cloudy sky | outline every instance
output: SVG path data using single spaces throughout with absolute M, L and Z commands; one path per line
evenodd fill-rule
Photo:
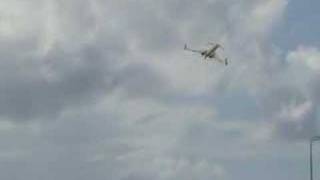
M 319 133 L 320 99 L 320 47 L 319 0 L 160 0 L 156 1 L 144 0 L 0 0 L 0 179 L 9 180 L 107 180 L 223 180 L 284 179 L 299 180 L 309 178 L 308 155 L 308 138 Z M 198 55 L 183 51 L 184 42 L 195 48 L 204 48 L 208 42 L 218 42 L 224 45 L 226 51 L 220 51 L 220 55 L 229 57 L 230 65 L 226 67 L 217 63 L 202 61 Z M 320 177 L 320 155 L 316 156 L 315 176 Z M 314 149 L 320 153 L 320 145 Z

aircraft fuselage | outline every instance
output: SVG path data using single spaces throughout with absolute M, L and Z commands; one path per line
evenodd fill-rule
M 214 46 L 208 50 L 203 52 L 203 54 L 204 58 L 210 57 L 208 58 L 214 58 L 215 56 L 215 52 L 219 47 L 219 45 L 216 45 Z

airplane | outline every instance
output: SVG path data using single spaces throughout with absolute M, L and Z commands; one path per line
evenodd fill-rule
M 216 60 L 221 63 L 224 63 L 227 67 L 228 63 L 228 59 L 226 57 L 224 60 L 218 57 L 216 53 L 216 52 L 219 48 L 224 49 L 220 44 L 208 43 L 208 44 L 212 46 L 212 47 L 206 50 L 197 50 L 191 49 L 187 47 L 187 44 L 184 45 L 184 50 L 193 52 L 201 54 L 204 58 L 204 59 L 208 59 L 207 58 Z

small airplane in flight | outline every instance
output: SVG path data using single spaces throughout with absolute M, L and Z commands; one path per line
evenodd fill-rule
M 219 48 L 224 49 L 220 44 L 209 43 L 207 43 L 213 47 L 211 47 L 205 50 L 196 50 L 188 48 L 186 44 L 185 43 L 184 50 L 193 52 L 201 54 L 204 58 L 204 59 L 208 59 L 206 58 L 217 60 L 217 61 L 226 65 L 228 65 L 228 60 L 226 57 L 224 60 L 218 57 L 216 53 L 216 52 Z

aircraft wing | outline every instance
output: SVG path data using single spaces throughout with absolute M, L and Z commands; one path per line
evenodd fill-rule
M 223 63 L 225 62 L 221 59 L 217 57 L 214 59 L 221 63 Z
M 226 57 L 224 60 L 220 58 L 216 57 L 214 59 L 221 63 L 226 65 L 226 67 L 229 63 L 228 64 L 228 60 Z
M 188 48 L 186 44 L 185 43 L 184 50 L 185 50 L 198 53 L 202 53 L 204 51 L 199 50 L 195 50 Z

